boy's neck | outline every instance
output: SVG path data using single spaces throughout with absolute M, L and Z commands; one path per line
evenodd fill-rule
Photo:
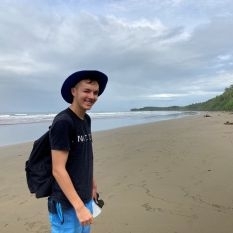
M 76 114 L 79 118 L 84 119 L 84 118 L 86 111 L 83 110 L 76 107 L 71 104 L 69 108 Z

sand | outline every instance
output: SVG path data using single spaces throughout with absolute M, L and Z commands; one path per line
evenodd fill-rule
M 100 195 L 105 201 L 105 205 L 101 215 L 96 218 L 92 228 L 92 233 L 233 233 L 233 125 L 224 123 L 233 123 L 233 115 L 229 113 L 216 112 L 208 114 L 212 117 L 206 117 L 203 113 L 198 116 L 193 116 L 179 119 L 122 128 L 101 132 L 94 133 L 95 169 L 96 178 Z M 47 218 L 47 204 L 46 199 L 37 199 L 28 192 L 25 179 L 24 164 L 31 148 L 32 143 L 28 143 L 0 148 L 0 233 L 42 233 L 49 232 L 49 224 Z

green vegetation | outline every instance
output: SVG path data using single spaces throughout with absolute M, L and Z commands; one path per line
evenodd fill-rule
M 137 109 L 135 108 L 130 110 L 133 111 L 164 111 L 162 110 L 169 111 L 217 111 L 233 111 L 233 85 L 229 86 L 231 87 L 225 89 L 224 93 L 209 100 L 205 102 L 193 104 L 185 106 L 180 106 L 160 107 L 145 107 Z

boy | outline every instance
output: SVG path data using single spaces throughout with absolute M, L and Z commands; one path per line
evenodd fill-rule
M 68 77 L 64 82 L 61 89 L 61 93 L 64 100 L 70 104 L 68 108 L 61 112 L 55 117 L 50 130 L 50 138 L 52 154 L 52 172 L 55 179 L 52 193 L 48 200 L 49 215 L 52 233 L 90 233 L 90 226 L 93 222 L 92 209 L 92 203 L 93 199 L 97 199 L 97 187 L 93 177 L 93 156 L 90 118 L 85 111 L 90 110 L 105 89 L 108 79 L 104 73 L 93 70 L 84 70 L 76 72 Z

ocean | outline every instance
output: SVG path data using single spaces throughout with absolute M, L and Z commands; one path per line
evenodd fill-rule
M 51 124 L 54 117 L 57 113 L 10 113 L 8 114 L 0 114 L 0 146 L 11 145 L 35 140 L 46 131 Z M 173 119 L 180 118 L 196 114 L 198 114 L 197 112 L 167 111 L 142 111 L 134 112 L 128 111 L 130 112 L 114 112 L 94 113 L 90 112 L 88 113 L 92 119 L 92 132 L 112 129 L 126 126 L 142 124 L 151 122 L 155 122 Z

